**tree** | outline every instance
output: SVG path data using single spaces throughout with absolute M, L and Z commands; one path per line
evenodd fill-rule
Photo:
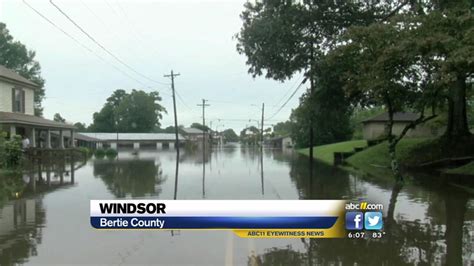
M 317 65 L 321 57 L 337 43 L 337 39 L 350 25 L 365 25 L 378 19 L 378 14 L 385 12 L 379 5 L 357 1 L 298 1 L 276 0 L 263 0 L 265 1 L 248 2 L 244 5 L 245 9 L 241 15 L 243 22 L 241 30 L 236 36 L 238 41 L 237 50 L 240 54 L 246 55 L 250 73 L 254 76 L 264 75 L 268 78 L 283 81 L 292 77 L 295 73 L 302 72 L 310 82 L 309 93 L 313 94 L 317 78 Z M 308 117 L 310 123 L 306 123 L 308 132 L 310 150 L 309 154 L 311 161 L 313 156 L 313 147 L 314 125 L 312 117 Z
M 37 84 L 40 88 L 35 90 L 34 97 L 34 107 L 35 115 L 41 116 L 43 112 L 43 108 L 41 104 L 45 96 L 45 92 L 43 87 L 45 82 L 41 75 L 41 68 L 39 62 L 35 60 L 36 53 L 32 50 L 28 50 L 25 45 L 18 41 L 14 40 L 13 36 L 11 36 L 5 24 L 0 22 L 0 64 L 16 72 L 26 78 Z
M 126 133 L 143 132 L 153 132 L 155 128 L 160 126 L 159 120 L 162 119 L 162 113 L 166 111 L 164 107 L 159 104 L 161 98 L 157 92 L 153 92 L 147 93 L 141 90 L 134 90 L 130 93 L 127 93 L 123 90 L 116 90 L 107 100 L 100 112 L 93 113 L 93 123 L 90 127 L 90 131 L 103 132 L 117 132 L 117 131 Z
M 240 132 L 240 141 L 245 144 L 257 144 L 258 140 L 260 139 L 259 134 L 260 134 L 260 130 L 256 127 L 255 126 L 251 126 L 244 129 Z
M 78 122 L 77 121 L 74 125 L 80 133 L 81 132 L 87 132 L 87 128 L 85 123 Z
M 193 128 L 198 129 L 204 131 L 210 132 L 212 130 L 207 126 L 203 126 L 202 124 L 194 122 L 195 123 L 192 123 L 190 127 Z
M 291 121 L 287 121 L 283 122 L 280 122 L 274 125 L 273 127 L 273 131 L 275 136 L 285 136 L 290 135 L 293 125 Z
M 435 11 L 425 16 L 419 17 L 417 22 L 421 25 L 417 30 L 416 41 L 420 56 L 432 61 L 434 65 L 433 69 L 438 85 L 444 87 L 443 95 L 448 101 L 448 123 L 446 133 L 446 137 L 451 141 L 458 141 L 467 136 L 471 135 L 469 129 L 467 115 L 467 101 L 468 89 L 472 89 L 467 83 L 471 80 L 474 73 L 474 17 L 469 9 L 470 5 L 464 4 L 462 2 L 449 9 L 444 9 Z
M 416 48 L 417 28 L 413 22 L 412 15 L 400 16 L 385 23 L 376 23 L 369 26 L 359 27 L 352 27 L 344 37 L 342 45 L 329 53 L 328 60 L 338 66 L 342 60 L 351 62 L 346 67 L 346 74 L 342 77 L 347 94 L 354 105 L 367 106 L 383 106 L 387 110 L 389 118 L 386 127 L 386 132 L 389 144 L 389 151 L 392 161 L 391 166 L 397 180 L 401 180 L 396 153 L 396 146 L 409 130 L 420 124 L 436 117 L 436 110 L 440 102 L 441 87 L 434 82 L 433 69 L 433 62 L 430 58 L 420 57 Z M 398 137 L 393 134 L 393 118 L 394 114 L 409 109 L 419 113 L 419 118 L 406 126 Z M 425 112 L 430 107 L 431 112 L 430 116 L 425 116 Z
M 55 113 L 53 120 L 57 122 L 66 123 L 66 119 L 63 118 L 60 114 L 61 113 Z
M 225 130 L 222 133 L 224 137 L 227 142 L 237 142 L 239 141 L 239 137 L 235 132 L 233 129 L 230 128 Z

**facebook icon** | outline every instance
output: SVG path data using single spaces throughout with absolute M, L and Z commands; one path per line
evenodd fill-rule
M 348 212 L 347 211 L 345 219 L 346 218 L 345 222 L 347 231 L 348 230 L 362 230 L 363 228 L 363 218 L 364 216 L 362 212 Z

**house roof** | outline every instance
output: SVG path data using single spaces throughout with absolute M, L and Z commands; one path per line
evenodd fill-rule
M 171 133 L 118 133 L 118 140 L 144 141 L 149 140 L 155 141 L 162 140 L 171 141 L 175 140 L 175 134 Z M 79 133 L 85 136 L 97 139 L 104 141 L 113 140 L 117 140 L 117 133 L 101 133 L 87 132 L 83 132 Z M 180 140 L 186 140 L 179 133 L 177 138 Z
M 203 134 L 204 132 L 202 130 L 195 128 L 184 128 L 183 131 L 187 134 Z
M 9 112 L 0 112 L 0 124 L 13 124 L 30 125 L 40 127 L 45 127 L 55 129 L 75 129 L 74 125 L 67 124 L 50 120 L 40 117 L 21 113 Z
M 410 112 L 395 112 L 393 116 L 393 121 L 396 122 L 410 122 L 414 121 L 419 118 L 419 114 L 414 113 Z M 388 113 L 386 112 L 381 114 L 380 114 L 368 119 L 362 121 L 362 123 L 379 122 L 387 122 L 389 118 Z
M 6 66 L 0 65 L 0 80 L 4 80 L 4 81 L 24 86 L 35 89 L 35 88 L 39 88 L 39 85 L 23 77 L 14 71 L 5 67 Z

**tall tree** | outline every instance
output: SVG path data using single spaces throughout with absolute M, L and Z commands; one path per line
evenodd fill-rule
M 446 133 L 447 138 L 452 141 L 459 140 L 466 136 L 470 135 L 467 116 L 467 99 L 468 91 L 472 88 L 467 84 L 473 79 L 474 69 L 474 17 L 468 5 L 459 4 L 449 9 L 438 10 L 424 16 L 419 17 L 417 21 L 420 25 L 416 32 L 416 39 L 420 57 L 432 61 L 434 66 L 432 70 L 435 74 L 436 82 L 446 90 L 442 94 L 448 99 L 448 123 Z
M 346 72 L 343 77 L 345 88 L 353 104 L 364 106 L 384 106 L 388 113 L 387 134 L 389 145 L 389 151 L 392 161 L 392 168 L 397 180 L 401 180 L 396 153 L 396 146 L 409 130 L 420 124 L 436 117 L 436 108 L 442 100 L 441 93 L 442 88 L 434 82 L 433 68 L 433 61 L 428 58 L 419 56 L 416 46 L 418 33 L 411 15 L 405 15 L 393 19 L 386 23 L 376 23 L 369 26 L 359 27 L 352 27 L 344 37 L 342 45 L 329 53 L 328 60 L 339 66 L 341 61 L 350 62 L 346 67 Z M 406 126 L 398 137 L 393 134 L 394 114 L 409 109 L 419 113 L 419 118 Z M 430 107 L 432 111 L 430 115 L 426 116 L 424 111 Z
M 35 115 L 40 116 L 43 114 L 42 100 L 44 99 L 45 94 L 44 85 L 45 81 L 41 76 L 41 68 L 39 63 L 35 58 L 36 54 L 33 50 L 28 50 L 25 45 L 13 38 L 6 26 L 6 24 L 0 22 L 0 64 L 10 69 L 15 71 L 22 76 L 38 84 L 40 88 L 35 90 L 34 97 L 34 107 Z
M 116 90 L 107 100 L 100 112 L 93 113 L 93 123 L 90 127 L 90 131 L 103 132 L 127 132 L 131 133 L 136 132 L 143 132 L 141 133 L 153 132 L 156 128 L 160 126 L 159 122 L 162 117 L 162 113 L 166 111 L 164 107 L 159 104 L 161 98 L 157 92 L 153 92 L 147 93 L 141 90 L 134 90 L 130 93 L 127 93 L 123 90 Z

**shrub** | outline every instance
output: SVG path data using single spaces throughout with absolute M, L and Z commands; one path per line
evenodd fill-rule
M 105 155 L 109 158 L 114 158 L 116 157 L 118 153 L 115 149 L 110 148 L 106 150 L 105 151 Z
M 78 149 L 85 157 L 89 157 L 92 156 L 93 153 L 92 150 L 86 147 L 79 147 Z
M 103 158 L 105 155 L 105 150 L 101 148 L 100 149 L 96 149 L 95 154 L 94 152 L 95 157 L 99 158 Z
M 7 168 L 13 168 L 18 167 L 21 163 L 23 152 L 22 148 L 21 137 L 17 135 L 11 140 L 4 140 L 3 143 L 4 148 L 3 165 Z

